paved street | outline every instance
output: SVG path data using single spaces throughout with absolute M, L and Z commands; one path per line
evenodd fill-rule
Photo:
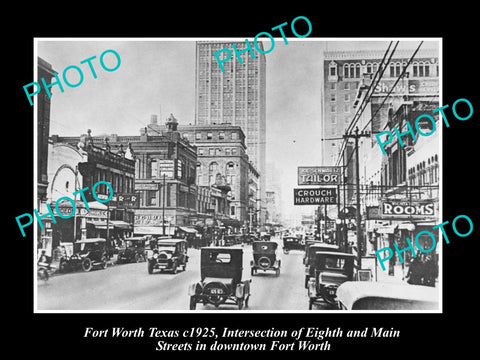
M 156 272 L 150 276 L 147 272 L 147 263 L 138 263 L 113 265 L 104 270 L 93 270 L 87 273 L 81 271 L 53 276 L 47 283 L 39 282 L 37 288 L 38 310 L 189 310 L 188 285 L 200 280 L 200 251 L 195 249 L 188 249 L 189 260 L 186 272 L 180 271 L 176 274 Z M 306 290 L 304 286 L 304 267 L 302 263 L 303 251 L 292 251 L 287 255 L 283 254 L 280 243 L 276 254 L 281 258 L 281 273 L 278 279 L 273 271 L 259 272 L 254 276 L 250 276 L 250 261 L 252 257 L 251 245 L 244 245 L 244 267 L 243 275 L 244 279 L 252 278 L 251 289 L 251 296 L 248 310 L 308 310 L 308 299 Z M 197 304 L 197 310 L 215 310 L 214 305 L 207 305 Z M 238 310 L 235 305 L 223 305 L 217 310 Z M 328 305 L 318 309 L 331 309 Z

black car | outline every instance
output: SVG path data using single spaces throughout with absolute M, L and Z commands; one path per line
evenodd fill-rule
M 250 284 L 251 280 L 242 280 L 243 260 L 243 249 L 232 247 L 205 247 L 201 249 L 200 267 L 201 273 L 201 280 L 191 285 L 188 292 L 190 297 L 190 309 L 195 310 L 197 303 L 212 304 L 217 308 L 223 304 L 235 304 L 241 310 L 243 306 L 248 307 L 248 303 L 250 296 Z
M 105 269 L 108 264 L 109 258 L 106 247 L 106 239 L 102 238 L 91 238 L 87 239 L 79 240 L 73 244 L 75 251 L 71 256 L 66 255 L 61 257 L 59 265 L 59 271 L 63 272 L 80 269 L 80 268 L 87 272 L 95 268 Z
M 290 235 L 288 236 L 284 236 L 283 239 L 283 253 L 288 254 L 290 250 L 304 250 L 304 242 L 301 237 L 299 237 Z
M 317 252 L 325 251 L 336 252 L 340 251 L 338 245 L 328 244 L 316 241 L 309 244 L 306 248 L 304 259 L 305 271 L 305 280 L 304 285 L 306 289 L 310 278 L 310 277 L 314 276 L 315 267 L 310 265 L 314 262 L 314 260 Z
M 156 269 L 160 270 L 161 272 L 166 271 L 170 271 L 174 274 L 176 274 L 180 266 L 185 271 L 188 260 L 187 251 L 187 241 L 184 239 L 176 239 L 172 238 L 170 239 L 163 239 L 157 240 L 155 244 L 150 243 L 151 249 L 147 251 L 148 273 L 153 274 Z
M 257 273 L 258 270 L 263 270 L 264 272 L 268 270 L 274 270 L 277 277 L 279 276 L 280 272 L 281 260 L 276 258 L 276 252 L 278 245 L 276 242 L 268 241 L 260 241 L 252 244 L 253 258 L 250 264 L 251 268 L 251 274 L 252 276 Z
M 146 259 L 146 253 L 145 244 L 148 239 L 145 235 L 141 237 L 134 237 L 128 238 L 124 240 L 124 245 L 118 250 L 117 259 L 118 264 L 122 263 L 139 262 L 144 262 Z
M 318 301 L 323 299 L 328 304 L 333 305 L 337 305 L 336 293 L 338 286 L 345 282 L 353 280 L 355 255 L 347 253 L 322 251 L 315 253 L 314 261 L 310 264 L 314 269 L 314 276 L 309 279 L 308 284 L 309 309 L 311 310 Z

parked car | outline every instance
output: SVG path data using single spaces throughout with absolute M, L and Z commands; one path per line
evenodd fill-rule
M 250 296 L 250 284 L 251 280 L 242 280 L 243 262 L 243 249 L 232 247 L 203 247 L 201 251 L 200 263 L 201 277 L 200 281 L 191 285 L 188 291 L 190 298 L 190 309 L 195 310 L 197 303 L 212 304 L 217 308 L 221 305 L 226 304 L 235 304 L 241 310 L 243 306 L 248 307 L 248 303 Z
M 102 238 L 91 238 L 80 240 L 74 243 L 74 254 L 62 256 L 59 263 L 59 271 L 63 272 L 81 269 L 87 272 L 93 269 L 94 267 L 104 269 L 106 268 L 109 260 L 106 248 L 106 239 Z
M 281 260 L 276 258 L 276 252 L 278 245 L 276 242 L 268 241 L 263 241 L 259 242 L 252 243 L 253 259 L 250 263 L 252 276 L 257 273 L 258 270 L 263 270 L 264 272 L 268 270 L 274 270 L 277 277 L 280 275 Z
M 180 266 L 185 271 L 188 260 L 187 251 L 187 241 L 184 239 L 176 239 L 172 238 L 170 239 L 158 239 L 155 244 L 151 242 L 150 245 L 151 249 L 147 250 L 148 273 L 153 274 L 155 270 L 166 271 L 170 271 L 174 274 L 176 274 Z
M 305 271 L 305 280 L 304 285 L 307 289 L 309 279 L 314 276 L 315 267 L 310 265 L 314 262 L 316 252 L 326 251 L 335 252 L 340 252 L 338 245 L 336 245 L 319 242 L 314 242 L 307 246 L 306 245 L 306 249 L 304 257 Z
M 145 245 L 148 240 L 148 236 L 143 236 L 139 237 L 131 237 L 124 240 L 124 246 L 120 247 L 118 251 L 117 258 L 117 263 L 143 262 L 146 261 L 146 252 Z
M 309 279 L 308 284 L 309 309 L 311 310 L 314 304 L 323 299 L 328 304 L 333 305 L 337 305 L 336 294 L 338 286 L 347 281 L 353 281 L 354 263 L 355 255 L 346 253 L 336 252 L 330 252 L 324 251 L 322 252 L 316 252 L 314 260 L 311 265 L 314 269 L 314 276 Z
M 290 250 L 303 250 L 304 248 L 304 244 L 301 238 L 296 236 L 288 235 L 290 236 L 284 236 L 283 239 L 283 253 L 288 254 Z
M 338 301 L 339 308 L 343 310 L 439 310 L 439 292 L 437 288 L 427 286 L 417 285 L 386 283 L 374 282 L 348 281 L 339 286 L 336 293 Z

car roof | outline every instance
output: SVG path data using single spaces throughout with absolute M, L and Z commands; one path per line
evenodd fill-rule
M 322 248 L 326 248 L 337 249 L 340 247 L 338 245 L 323 243 L 312 243 L 310 246 L 311 249 L 314 249 L 318 247 Z
M 89 238 L 85 239 L 77 240 L 76 243 L 91 243 L 100 242 L 104 242 L 107 240 L 104 238 Z
M 356 255 L 349 253 L 338 252 L 326 251 L 318 251 L 314 254 L 319 255 L 331 255 L 339 257 L 355 257 Z
M 131 240 L 129 241 L 143 240 L 147 240 L 147 237 L 145 236 L 140 236 L 136 237 L 132 237 L 123 239 L 126 241 Z
M 373 297 L 389 299 L 394 299 L 415 301 L 438 302 L 439 293 L 438 288 L 418 285 L 403 284 L 362 281 L 347 281 L 339 286 L 337 290 L 336 295 L 340 302 L 345 305 L 347 309 L 351 309 L 355 302 L 363 298 Z
M 218 246 L 215 246 L 211 247 L 203 247 L 202 246 L 201 251 L 207 251 L 212 250 L 230 252 L 243 252 L 243 249 L 240 247 L 226 247 Z
M 157 240 L 157 244 L 160 245 L 174 245 L 178 243 L 185 242 L 187 241 L 185 239 L 181 239 L 171 238 L 169 239 L 161 239 Z

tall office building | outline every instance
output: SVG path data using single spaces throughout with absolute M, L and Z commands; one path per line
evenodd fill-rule
M 196 125 L 209 125 L 226 123 L 241 127 L 246 137 L 247 152 L 249 159 L 260 172 L 260 190 L 261 208 L 265 209 L 266 144 L 266 64 L 265 55 L 257 52 L 252 43 L 252 48 L 255 58 L 248 50 L 240 54 L 242 64 L 236 57 L 233 44 L 240 52 L 247 47 L 246 42 L 221 42 L 199 41 L 196 45 L 196 86 L 195 121 Z M 224 71 L 221 70 L 214 53 L 223 49 L 229 49 L 233 57 L 229 60 L 222 63 Z M 260 221 L 264 220 L 264 211 L 260 212 Z M 225 56 L 228 52 L 221 52 L 219 56 Z M 263 51 L 263 45 L 259 41 L 258 45 Z
M 355 115 L 354 105 L 357 100 L 357 91 L 365 73 L 375 74 L 381 63 L 385 51 L 381 50 L 366 50 L 340 51 L 330 51 L 324 52 L 323 65 L 323 85 L 322 106 L 323 112 L 322 135 L 323 142 L 322 165 L 335 165 L 343 141 L 342 136 Z M 407 70 L 409 75 L 395 85 L 390 97 L 391 99 L 401 97 L 406 94 L 410 96 L 421 96 L 432 93 L 438 93 L 437 85 L 438 77 L 438 50 L 432 49 L 420 49 L 415 58 Z M 373 93 L 372 97 L 374 104 L 376 99 L 382 99 L 389 92 L 413 53 L 413 49 L 396 50 L 388 66 Z M 388 111 L 391 100 L 383 107 Z

